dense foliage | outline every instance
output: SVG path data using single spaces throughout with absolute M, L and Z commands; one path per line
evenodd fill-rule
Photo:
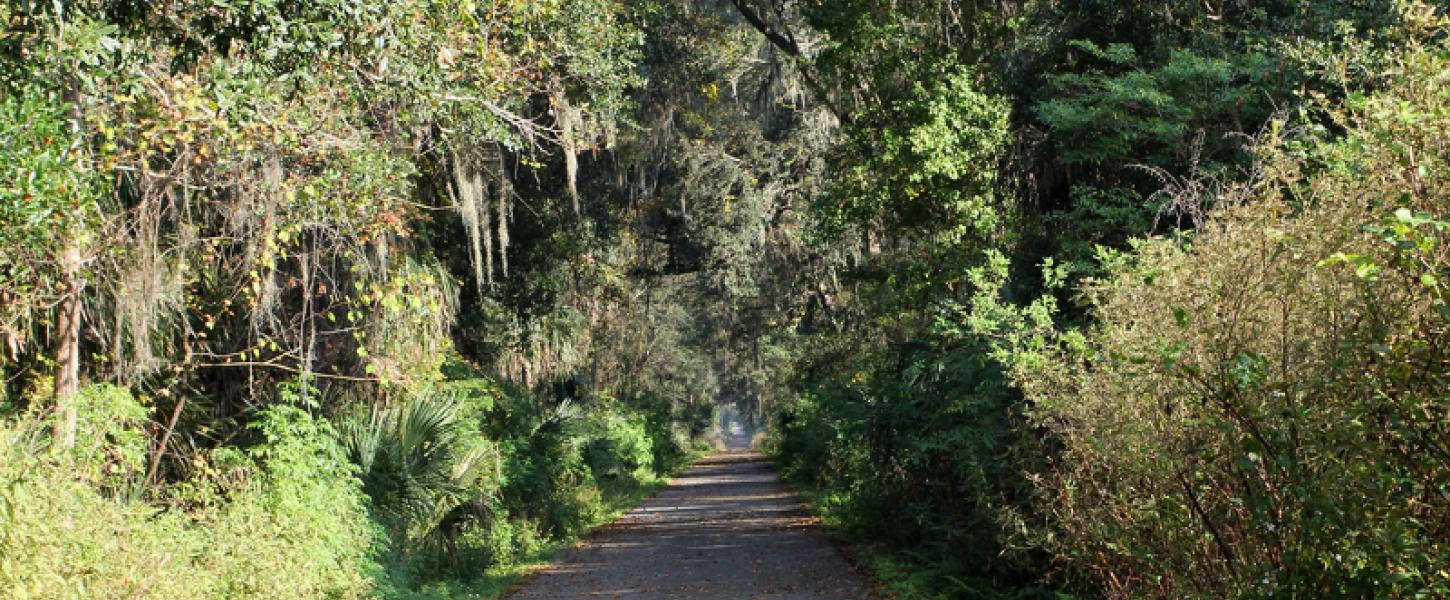
M 1263 141 L 1258 177 L 1223 194 L 1213 220 L 1188 240 L 1152 239 L 1109 261 L 1111 274 L 1086 288 L 1097 323 L 1080 335 L 1066 335 L 1042 356 L 1024 360 L 1023 380 L 1035 418 L 1065 445 L 1050 487 L 1053 518 L 1066 536 L 1060 547 L 1096 571 L 1115 575 L 1115 592 L 1179 596 L 1210 588 L 1239 595 L 1301 594 L 1342 597 L 1412 597 L 1450 594 L 1445 564 L 1449 467 L 1444 336 L 1450 319 L 1442 278 L 1447 268 L 1442 152 L 1437 149 L 1447 129 L 1447 52 L 1437 45 L 1406 52 L 1386 90 L 1353 99 L 1330 113 L 1346 131 L 1341 140 Z
M 780 341 L 793 389 L 772 399 L 773 447 L 786 473 L 816 490 L 817 507 L 848 536 L 876 548 L 875 570 L 905 597 L 974 597 L 1067 591 L 1106 596 L 1237 596 L 1430 597 L 1445 594 L 1447 479 L 1443 292 L 1445 193 L 1436 189 L 1434 164 L 1443 156 L 1444 17 L 1423 3 L 1062 2 L 932 3 L 739 3 L 776 19 L 762 30 L 794 39 L 818 86 L 817 98 L 843 116 L 843 148 L 830 156 L 840 178 L 812 204 L 823 246 L 840 256 L 822 287 L 829 323 Z
M 11 2 L 0 4 L 0 590 L 41 597 L 437 597 L 496 592 L 508 575 L 637 498 L 709 443 L 722 405 L 767 427 L 765 447 L 838 533 L 861 545 L 874 573 L 902 597 L 1436 597 L 1450 594 L 1450 472 L 1446 138 L 1450 128 L 1450 50 L 1443 4 L 1412 0 L 1165 1 L 1049 0 L 525 0 Z
M 679 466 L 713 430 L 712 366 L 693 345 L 692 317 L 678 308 L 693 292 L 692 280 L 630 275 L 652 257 L 638 241 L 642 218 L 607 203 L 605 185 L 580 186 L 580 155 L 613 148 L 638 108 L 645 23 L 662 17 L 661 7 L 613 2 L 259 2 L 8 2 L 0 7 L 0 90 L 4 183 L 0 185 L 0 415 L 6 416 L 0 588 L 32 596 L 271 597 L 438 595 L 495 588 L 509 569 L 582 532 Z

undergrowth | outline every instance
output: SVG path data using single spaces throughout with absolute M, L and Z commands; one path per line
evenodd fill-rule
M 85 388 L 80 397 L 79 443 L 67 451 L 51 445 L 51 423 L 44 413 L 26 413 L 0 424 L 0 590 L 15 598 L 423 598 L 497 597 L 522 575 L 646 498 L 703 447 L 683 430 L 651 432 L 649 416 L 614 398 L 592 398 L 561 402 L 474 376 L 439 383 L 436 388 L 404 397 L 395 407 L 323 418 L 310 402 L 303 382 L 293 404 L 276 404 L 258 412 L 250 429 L 254 443 L 195 453 L 190 477 L 161 486 L 147 483 L 146 407 L 126 389 L 103 384 Z M 666 414 L 654 422 L 675 423 Z

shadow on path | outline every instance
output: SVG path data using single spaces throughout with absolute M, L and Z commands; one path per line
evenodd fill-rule
M 637 509 L 591 536 L 586 542 L 537 575 L 508 598 L 517 599 L 634 598 L 651 599 L 868 599 L 867 588 L 829 541 L 800 499 L 782 481 L 759 453 L 738 449 L 711 455 L 690 468 Z M 743 440 L 731 439 L 731 446 L 739 448 Z

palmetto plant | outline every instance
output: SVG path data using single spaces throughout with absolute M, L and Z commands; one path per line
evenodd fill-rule
M 498 456 L 495 448 L 461 417 L 458 404 L 452 397 L 427 394 L 415 397 L 400 406 L 388 407 L 377 406 L 343 424 L 343 439 L 351 458 L 359 467 L 364 490 L 372 500 L 375 512 L 394 536 L 425 542 L 437 548 L 456 536 L 458 527 L 488 506 L 486 498 L 495 488 L 498 475 Z

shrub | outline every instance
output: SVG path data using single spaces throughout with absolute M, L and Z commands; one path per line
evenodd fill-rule
M 584 447 L 584 457 L 595 479 L 613 481 L 624 479 L 643 481 L 651 479 L 654 473 L 654 454 L 651 440 L 644 418 L 640 416 L 630 417 L 611 411 L 590 414 L 583 433 L 589 440 Z
M 53 452 L 48 446 L 48 424 L 29 416 L 0 426 L 0 588 L 17 597 L 166 598 L 251 597 L 362 597 L 369 591 L 373 537 L 359 491 L 327 425 L 292 407 L 275 407 L 264 411 L 259 422 L 266 442 L 233 463 L 246 472 L 224 502 L 190 513 L 141 501 L 132 494 L 117 493 L 139 485 L 145 443 L 136 429 L 144 412 L 128 391 L 110 386 L 92 386 L 79 394 L 81 442 L 72 453 Z
M 556 538 L 567 537 L 581 532 L 594 518 L 600 508 L 590 502 L 598 495 L 592 472 L 584 460 L 582 448 L 586 440 L 576 432 L 578 416 L 556 412 L 544 417 L 532 432 L 511 441 L 513 450 L 505 464 L 505 486 L 503 496 L 511 514 L 536 523 L 546 536 Z
M 707 409 L 696 406 L 687 407 L 684 411 L 677 411 L 671 398 L 663 394 L 651 392 L 644 392 L 626 401 L 626 405 L 641 415 L 648 434 L 652 455 L 651 460 L 656 474 L 665 474 L 685 465 L 700 438 L 691 433 L 699 429 L 699 413 Z
M 115 488 L 113 475 L 122 476 L 141 456 L 128 440 L 116 445 L 115 438 L 128 438 L 126 428 L 137 423 L 126 418 L 110 421 L 106 415 L 133 417 L 141 408 L 129 394 L 114 388 L 90 387 L 78 394 L 80 440 L 93 443 L 71 452 L 52 451 L 49 445 L 49 423 L 29 415 L 0 425 L 0 587 L 15 597 L 75 596 L 110 598 L 145 596 L 168 597 L 196 597 L 215 587 L 214 577 L 196 577 L 194 559 L 204 551 L 204 539 L 186 515 L 156 510 L 153 506 L 102 493 L 102 488 Z
M 1029 500 L 1031 488 L 1023 472 L 1038 461 L 1018 427 L 1020 418 L 1001 370 L 979 345 L 963 344 L 954 332 L 943 330 L 939 338 L 917 340 L 896 350 L 895 360 L 878 362 L 875 371 L 852 377 L 852 384 L 820 385 L 777 414 L 773 444 L 787 478 L 806 481 L 818 490 L 815 504 L 831 522 L 857 539 L 872 542 L 891 552 L 875 566 L 878 576 L 902 587 L 904 597 L 996 597 L 1029 583 L 1044 569 L 1040 555 L 1015 549 L 1008 516 Z
M 399 545 L 404 547 L 421 541 L 437 550 L 455 538 L 472 512 L 485 512 L 486 502 L 497 490 L 497 454 L 492 445 L 482 437 L 475 425 L 462 419 L 458 402 L 448 396 L 420 395 L 397 407 L 376 407 L 354 417 L 344 425 L 344 440 L 350 457 L 359 467 L 363 488 L 371 499 L 374 511 L 390 527 Z
M 260 476 L 236 494 L 212 518 L 207 536 L 208 549 L 198 562 L 217 573 L 219 595 L 226 597 L 360 597 L 366 594 L 375 566 L 369 561 L 380 535 L 368 519 L 364 497 L 331 425 L 297 408 L 280 404 L 263 410 L 255 427 L 265 437 L 265 443 L 249 451 L 250 456 L 261 463 Z
M 1450 593 L 1450 403 L 1450 310 L 1447 305 L 1450 169 L 1444 149 L 1450 129 L 1450 46 L 1407 52 L 1390 90 L 1329 112 L 1348 133 L 1341 141 L 1282 142 L 1275 134 L 1264 144 L 1260 178 L 1219 200 L 1225 207 L 1195 237 L 1142 241 L 1132 253 L 1110 259 L 1110 275 L 1086 288 L 1099 323 L 1084 333 L 1063 335 L 1057 350 L 1022 364 L 1016 376 L 1036 404 L 1035 419 L 1064 446 L 1060 459 L 1043 488 L 1055 531 L 1045 541 L 1116 596 L 1441 597 Z

